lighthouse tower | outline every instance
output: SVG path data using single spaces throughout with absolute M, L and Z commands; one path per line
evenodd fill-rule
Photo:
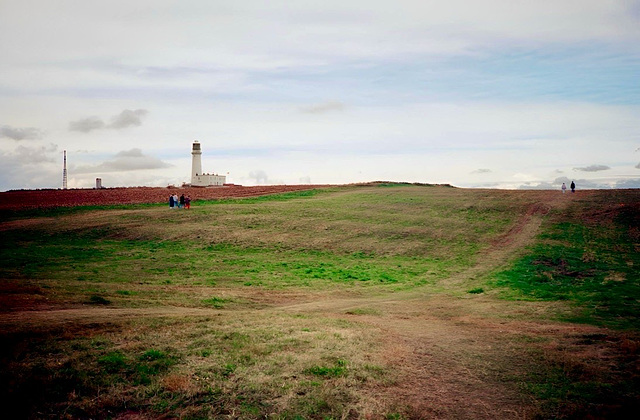
M 191 176 L 192 180 L 192 185 L 197 176 L 202 175 L 201 155 L 202 155 L 200 144 L 198 141 L 194 141 L 192 148 L 192 172 Z
M 204 187 L 211 186 L 223 186 L 226 181 L 226 176 L 222 175 L 206 173 L 202 173 L 201 154 L 202 156 L 201 146 L 198 141 L 194 141 L 192 148 L 192 163 L 191 186 L 200 186 Z

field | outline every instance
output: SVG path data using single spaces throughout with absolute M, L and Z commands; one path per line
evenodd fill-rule
M 258 196 L 317 188 L 320 186 L 307 185 L 250 186 L 249 187 L 234 185 L 222 187 L 211 187 L 207 188 L 197 187 L 178 188 L 172 187 L 163 188 L 155 187 L 120 188 L 101 189 L 37 190 L 14 190 L 0 194 L 0 211 L 6 214 L 16 210 L 34 209 L 63 208 L 79 206 L 95 206 L 133 204 L 168 202 L 169 195 L 173 194 L 189 196 L 194 200 L 210 200 Z
M 640 190 L 579 191 L 573 195 L 549 191 L 467 190 L 441 186 L 380 183 L 355 186 L 334 186 L 261 192 L 247 198 L 197 196 L 190 210 L 169 210 L 164 203 L 165 188 L 156 199 L 137 201 L 87 201 L 72 195 L 65 208 L 42 204 L 19 207 L 0 204 L 0 338 L 0 403 L 6 418 L 191 419 L 418 419 L 632 418 L 640 408 Z M 13 193 L 0 193 L 0 203 L 14 202 Z

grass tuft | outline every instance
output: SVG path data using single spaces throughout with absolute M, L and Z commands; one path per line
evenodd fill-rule
M 224 304 L 229 302 L 231 300 L 227 299 L 218 297 L 213 297 L 205 299 L 202 300 L 202 303 L 208 306 L 211 306 L 217 309 L 219 309 L 224 308 Z
M 334 366 L 314 366 L 307 369 L 306 372 L 312 375 L 324 377 L 336 377 L 346 375 L 347 371 L 347 362 L 344 360 L 338 360 Z
M 99 295 L 91 295 L 89 299 L 88 303 L 98 305 L 107 305 L 111 304 L 111 301 L 104 297 Z

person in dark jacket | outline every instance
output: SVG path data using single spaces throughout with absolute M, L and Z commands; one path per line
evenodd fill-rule
M 185 206 L 185 198 L 184 194 L 182 194 L 179 199 L 179 208 L 184 208 Z
M 570 186 L 572 193 L 575 193 L 575 190 L 576 186 L 574 182 L 572 181 L 570 185 Z

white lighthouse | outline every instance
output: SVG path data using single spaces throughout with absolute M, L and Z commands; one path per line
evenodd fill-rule
M 223 186 L 226 182 L 226 176 L 222 175 L 206 173 L 202 173 L 201 154 L 202 156 L 201 146 L 198 141 L 194 141 L 192 148 L 192 163 L 191 186 Z
M 192 175 L 191 173 L 192 182 L 198 175 L 202 175 L 201 155 L 202 155 L 201 147 L 198 141 L 194 141 L 192 148 Z

